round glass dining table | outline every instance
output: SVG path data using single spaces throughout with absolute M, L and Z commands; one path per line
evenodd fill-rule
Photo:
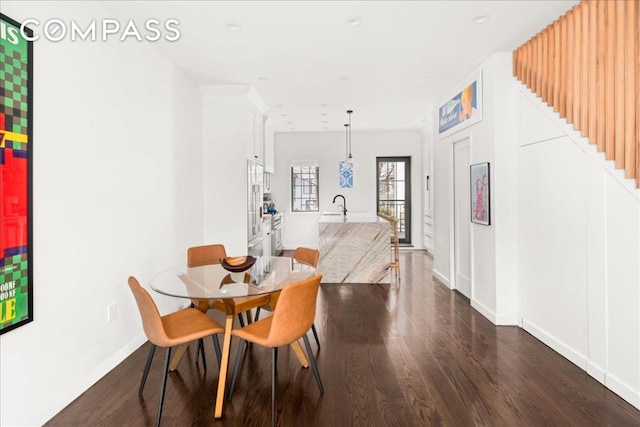
M 287 284 L 311 277 L 316 274 L 313 268 L 296 264 L 295 269 L 290 257 L 272 257 L 270 271 L 263 274 L 257 274 L 259 262 L 245 272 L 237 273 L 227 271 L 219 264 L 194 267 L 189 267 L 185 264 L 173 267 L 163 271 L 151 278 L 150 285 L 153 290 L 159 293 L 173 297 L 195 299 L 226 299 L 261 295 L 280 291 Z M 245 273 L 250 275 L 249 283 L 245 283 Z
M 221 264 L 209 265 L 197 267 L 189 267 L 185 264 L 170 268 L 159 273 L 150 279 L 150 286 L 154 291 L 169 296 L 194 300 L 211 299 L 220 299 L 224 302 L 226 318 L 218 384 L 214 414 L 215 418 L 220 418 L 222 414 L 231 338 L 234 316 L 240 312 L 239 305 L 235 305 L 235 299 L 269 294 L 282 290 L 287 284 L 313 277 L 316 273 L 312 267 L 293 263 L 290 257 L 272 257 L 270 269 L 267 273 L 259 274 L 262 266 L 258 261 L 249 271 L 238 273 L 230 272 L 224 269 Z M 299 343 L 295 342 L 290 345 L 303 367 L 308 367 L 308 361 Z M 171 361 L 170 369 L 175 369 L 186 347 L 176 351 L 176 359 Z M 247 310 L 245 304 L 242 310 Z

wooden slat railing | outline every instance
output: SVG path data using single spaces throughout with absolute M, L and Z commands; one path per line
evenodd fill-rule
M 584 0 L 517 49 L 514 53 L 514 75 L 564 118 L 601 151 L 605 153 L 606 159 L 614 161 L 617 168 L 624 169 L 626 178 L 636 179 L 636 186 L 640 188 L 640 91 L 640 4 L 635 0 Z

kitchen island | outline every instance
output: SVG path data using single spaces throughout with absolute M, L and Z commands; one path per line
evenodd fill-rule
M 319 221 L 319 248 L 320 252 L 319 269 L 323 276 L 322 283 L 390 283 L 390 277 L 389 266 L 391 261 L 390 242 L 391 227 L 389 222 L 372 213 L 349 213 L 345 216 L 340 213 L 323 213 Z

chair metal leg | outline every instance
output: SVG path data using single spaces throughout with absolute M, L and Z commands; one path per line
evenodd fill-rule
M 231 399 L 235 385 L 240 366 L 243 353 L 247 343 L 245 340 L 240 340 L 237 351 L 236 359 L 233 371 L 232 380 L 228 394 L 228 399 Z
M 160 423 L 164 399 L 165 395 L 167 375 L 168 375 L 171 352 L 171 346 L 166 349 L 165 365 L 164 368 L 162 385 L 158 409 L 157 420 L 156 426 L 159 427 Z
M 199 351 L 202 357 L 204 370 L 206 372 L 207 367 L 205 355 L 204 344 L 202 337 L 198 341 L 198 345 Z M 198 360 L 199 356 L 197 353 L 197 357 L 196 360 Z
M 271 427 L 275 427 L 275 413 L 276 409 L 275 404 L 276 382 L 277 357 L 277 347 L 272 348 L 272 396 L 271 400 L 272 408 Z
M 315 358 L 311 350 L 310 344 L 308 338 L 305 333 L 303 338 L 308 355 L 309 360 L 321 394 L 323 394 L 324 390 L 319 373 L 316 363 Z
M 204 342 L 202 338 L 198 340 L 198 346 L 196 352 L 196 365 L 198 364 L 200 356 L 202 356 L 203 362 L 204 367 L 206 372 L 206 363 L 204 347 Z
M 222 356 L 221 358 L 221 350 L 218 338 L 216 334 L 215 333 L 212 337 L 213 342 L 218 364 L 219 370 L 220 368 Z
M 320 348 L 320 344 L 317 332 L 315 326 L 315 324 L 312 324 L 312 330 L 315 340 L 317 344 L 317 347 Z
M 246 326 L 245 325 L 244 319 L 242 313 L 238 313 L 237 315 L 239 320 L 239 322 L 241 326 L 242 327 Z
M 152 344 L 151 345 L 143 373 L 143 375 L 139 389 L 139 395 L 141 395 L 143 391 L 147 377 L 153 357 L 156 347 L 156 345 Z
M 259 316 L 261 309 L 262 308 L 258 307 L 256 309 L 255 319 L 254 317 L 254 322 L 258 321 L 259 317 Z

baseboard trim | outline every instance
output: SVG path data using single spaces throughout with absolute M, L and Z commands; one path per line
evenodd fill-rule
M 78 384 L 66 395 L 66 399 L 60 407 L 60 411 L 63 409 L 91 387 L 123 361 L 147 341 L 146 335 L 142 334 L 133 339 L 114 354 L 99 365 L 88 374 L 82 382 Z M 47 421 L 54 417 L 57 412 L 49 416 Z
M 444 276 L 445 275 L 440 274 L 437 270 L 433 269 L 432 272 L 432 276 L 439 282 L 446 286 L 447 288 L 452 289 L 450 283 L 449 279 Z
M 585 371 L 587 371 L 587 358 L 572 348 L 566 345 L 545 331 L 534 324 L 526 320 L 523 320 L 523 328 L 528 332 L 558 353 Z
M 590 361 L 587 361 L 587 373 L 592 377 L 599 382 L 604 385 L 606 385 L 606 372 L 604 369 Z
M 609 374 L 606 374 L 605 385 L 612 391 L 638 409 L 640 409 L 640 391 L 636 389 L 635 390 L 630 386 L 617 378 L 613 375 Z
M 471 301 L 471 307 L 473 308 L 485 317 L 495 325 L 497 324 L 497 318 L 494 312 L 473 298 Z

